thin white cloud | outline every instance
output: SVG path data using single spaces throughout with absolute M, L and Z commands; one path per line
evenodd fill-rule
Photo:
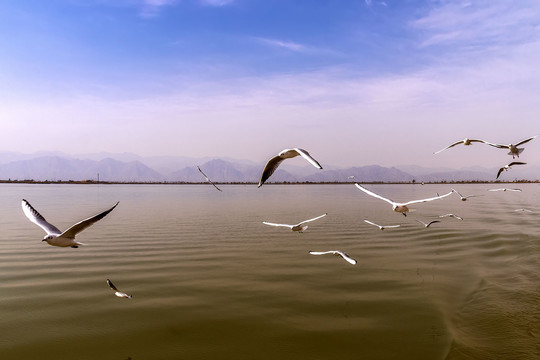
M 492 0 L 494 1 L 456 2 L 441 1 L 440 6 L 434 7 L 423 17 L 411 22 L 412 27 L 423 31 L 427 34 L 420 46 L 424 47 L 436 45 L 451 46 L 460 46 L 461 48 L 483 46 L 487 44 L 494 44 L 498 45 L 527 42 L 537 37 L 540 14 L 540 4 L 536 1 L 521 1 L 518 7 L 514 2 Z
M 264 38 L 256 38 L 259 42 L 273 47 L 283 48 L 291 51 L 298 52 L 304 52 L 309 48 L 304 45 L 297 43 L 293 42 L 274 39 Z
M 140 7 L 139 15 L 144 18 L 152 18 L 158 16 L 164 7 L 173 5 L 177 0 L 142 0 Z
M 202 5 L 219 7 L 226 6 L 230 4 L 234 3 L 235 0 L 199 0 Z

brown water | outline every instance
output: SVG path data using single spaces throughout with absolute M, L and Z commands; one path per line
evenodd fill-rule
M 224 186 L 222 194 L 209 185 L 0 185 L 0 360 L 9 359 L 453 359 L 540 359 L 540 184 L 517 185 L 523 192 L 488 192 L 492 185 L 453 185 L 464 195 L 481 194 L 462 203 L 456 195 L 411 207 L 417 210 L 405 217 L 392 211 L 390 205 L 367 195 L 350 185 L 306 185 Z M 79 235 L 78 240 L 89 245 L 78 249 L 53 247 L 41 241 L 45 233 L 25 218 L 20 203 L 24 197 L 49 221 L 63 230 L 75 222 L 110 207 L 119 199 L 120 205 L 105 218 Z M 451 185 L 367 185 L 371 190 L 398 201 L 418 199 L 449 191 Z M 262 221 L 293 224 L 328 212 L 328 216 L 309 224 L 309 229 L 303 234 L 264 225 Z M 354 267 L 336 256 L 310 256 L 309 251 L 343 250 L 359 262 Z M 446 218 L 426 229 L 414 220 L 427 221 L 451 211 L 465 219 Z M 122 290 L 134 296 L 131 300 L 117 298 L 105 283 L 108 277 Z M 383 225 L 402 224 L 400 228 L 381 231 L 363 222 L 365 218 Z M 523 207 L 533 212 L 513 211 Z

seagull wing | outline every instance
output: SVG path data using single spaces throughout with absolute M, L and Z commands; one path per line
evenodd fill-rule
M 81 221 L 75 224 L 61 234 L 60 237 L 70 238 L 74 238 L 77 234 L 101 219 L 113 210 L 119 203 L 118 201 L 114 206 L 107 210 L 101 213 L 94 216 Z
M 48 235 L 60 235 L 62 232 L 57 228 L 51 224 L 46 221 L 44 217 L 28 203 L 24 198 L 22 201 L 22 208 L 24 213 L 29 220 L 34 223 L 41 227 Z
M 314 221 L 323 217 L 327 215 L 327 213 L 324 214 L 311 219 L 303 221 L 297 224 L 296 226 L 309 222 Z
M 539 135 L 535 135 L 535 136 L 525 139 L 521 141 L 514 145 L 516 146 L 516 147 L 523 144 L 528 142 L 533 139 L 537 137 Z
M 198 169 L 201 174 L 205 177 L 206 181 L 213 185 L 217 190 L 222 191 L 222 190 L 215 185 L 207 176 L 200 168 L 201 167 L 197 166 Z
M 462 140 L 457 142 L 456 142 L 442 149 L 435 152 L 433 153 L 436 154 L 437 154 L 447 149 L 462 143 L 464 143 L 464 141 Z
M 427 224 L 428 228 L 431 224 L 441 222 L 437 220 L 432 220 L 434 221 L 431 221 Z
M 418 203 L 426 202 L 443 198 L 452 194 L 452 191 L 448 193 L 447 194 L 435 197 L 425 199 L 417 200 L 410 201 L 402 204 L 399 204 L 404 206 L 408 205 Z
M 378 198 L 387 202 L 393 205 L 397 204 L 396 203 L 389 199 L 383 197 L 368 190 L 357 183 L 355 183 L 355 186 L 369 195 Z
M 372 225 L 379 227 L 381 227 L 381 226 L 368 220 L 364 219 L 364 223 L 365 222 Z
M 280 164 L 284 159 L 282 158 L 278 155 L 270 159 L 267 163 L 264 168 L 259 182 L 258 187 L 262 186 L 267 179 L 271 176 Z
M 108 279 L 107 278 L 107 283 L 111 289 L 117 292 L 119 291 L 112 282 Z
M 512 162 L 506 166 L 510 167 L 514 165 L 524 165 L 527 163 L 521 162 Z
M 349 255 L 341 251 L 336 251 L 335 253 L 339 254 L 342 258 L 351 264 L 354 265 L 358 262 L 357 261 L 349 256 Z
M 505 169 L 505 167 L 501 167 L 498 171 L 496 178 L 497 180 L 500 175 Z
M 270 226 L 283 227 L 291 228 L 295 225 L 284 224 L 280 224 L 267 222 L 263 222 L 263 224 L 270 225 Z
M 315 167 L 319 169 L 322 169 L 322 166 L 305 150 L 298 148 L 294 148 L 294 150 L 310 163 Z
M 494 147 L 501 148 L 509 148 L 509 146 L 504 144 L 496 144 L 485 141 L 483 142 L 486 144 Z

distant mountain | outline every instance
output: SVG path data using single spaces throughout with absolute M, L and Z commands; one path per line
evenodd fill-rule
M 196 170 L 198 164 L 211 180 L 219 183 L 236 182 L 258 183 L 265 163 L 257 163 L 247 160 L 240 160 L 225 158 L 195 158 L 171 156 L 149 157 L 141 157 L 135 154 L 127 153 L 120 154 L 100 153 L 77 156 L 54 152 L 30 154 L 24 154 L 9 152 L 0 152 L 0 179 L 5 180 L 11 179 L 18 180 L 32 179 L 38 181 L 97 180 L 98 172 L 101 181 L 136 182 L 205 182 L 204 177 Z M 441 168 L 433 169 L 412 165 L 393 167 L 384 167 L 376 165 L 340 168 L 325 164 L 323 170 L 317 169 L 308 164 L 301 166 L 285 160 L 267 182 L 407 182 L 478 181 L 494 181 L 498 170 L 479 167 L 457 169 Z M 540 166 L 528 165 L 501 173 L 500 180 L 507 181 L 527 179 L 532 180 L 540 179 Z
M 156 182 L 163 181 L 164 177 L 154 170 L 137 161 L 127 162 L 122 162 L 111 159 L 105 159 L 100 161 L 72 159 L 55 156 L 47 156 L 26 160 L 14 161 L 7 164 L 0 165 L 0 178 L 5 180 L 10 179 L 16 179 L 21 180 L 32 179 L 38 181 L 43 181 L 72 180 L 76 181 L 87 180 L 97 180 L 98 174 L 101 181 L 117 181 L 128 182 L 132 181 L 145 182 Z

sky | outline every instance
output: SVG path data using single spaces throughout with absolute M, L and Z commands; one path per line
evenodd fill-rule
M 413 164 L 428 167 L 502 166 L 512 160 L 506 151 L 480 144 L 454 147 L 434 156 L 433 152 L 466 137 L 483 139 L 495 143 L 510 144 L 540 133 L 540 2 L 533 0 L 512 1 L 502 0 L 455 1 L 437 0 L 117 0 L 0 0 L 0 151 L 22 152 L 57 151 L 73 154 L 102 152 L 133 153 L 143 156 L 229 157 L 262 162 L 286 148 L 299 147 L 307 150 L 322 164 L 345 166 Z M 526 144 L 520 160 L 540 166 L 540 137 Z

